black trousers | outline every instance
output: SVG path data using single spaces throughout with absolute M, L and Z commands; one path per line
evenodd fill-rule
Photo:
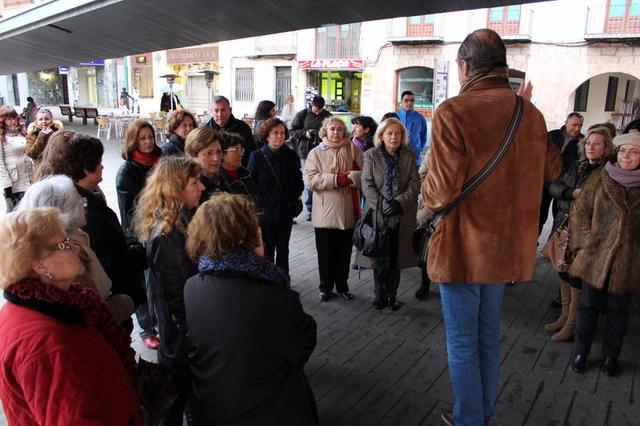
M 151 304 L 151 298 L 148 283 L 148 268 L 144 274 L 144 279 L 143 288 L 145 288 L 146 298 L 136 309 L 135 314 L 141 329 L 140 333 L 140 337 L 144 339 L 148 337 L 155 336 L 158 334 L 155 328 L 157 323 L 155 313 Z
M 578 312 L 575 338 L 576 344 L 576 352 L 588 356 L 598 324 L 600 313 L 604 313 L 605 319 L 603 342 L 603 350 L 605 357 L 617 359 L 619 355 L 627 328 L 629 316 L 630 294 L 611 294 L 606 291 L 597 290 L 585 283 L 582 287 L 582 295 Z
M 380 299 L 391 298 L 395 300 L 400 279 L 401 272 L 398 268 L 397 262 L 399 245 L 399 227 L 387 228 L 387 251 L 386 255 L 377 259 L 374 268 L 374 295 Z
M 159 354 L 158 359 L 159 364 L 172 372 L 174 385 L 177 391 L 177 397 L 161 422 L 161 426 L 183 426 L 183 418 L 186 418 L 188 426 L 195 426 L 191 404 L 193 396 L 191 376 L 189 368 L 185 362 L 178 363 L 165 358 Z
M 543 189 L 541 204 L 540 208 L 539 225 L 539 231 L 538 235 L 540 235 L 543 228 L 548 218 L 549 209 L 552 203 L 553 199 L 549 193 L 548 189 L 545 184 L 545 187 Z M 555 202 L 553 202 L 552 213 L 554 218 L 556 217 L 558 210 Z
M 315 228 L 315 234 L 320 280 L 320 291 L 329 293 L 333 290 L 334 286 L 338 292 L 344 292 L 349 291 L 347 280 L 349 274 L 352 249 L 352 243 L 353 229 L 342 230 L 338 229 Z
M 263 234 L 263 240 L 265 248 L 265 256 L 273 260 L 275 259 L 275 264 L 288 273 L 289 271 L 289 245 L 292 229 L 292 223 L 291 219 L 287 217 L 282 217 L 279 223 L 271 224 L 266 224 L 262 226 Z

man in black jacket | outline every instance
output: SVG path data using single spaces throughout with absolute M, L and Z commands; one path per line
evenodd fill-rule
M 244 154 L 242 161 L 242 165 L 246 168 L 251 152 L 257 149 L 251 128 L 245 122 L 234 117 L 232 111 L 229 100 L 223 96 L 214 96 L 211 108 L 211 118 L 202 127 L 209 127 L 219 131 L 222 130 L 239 134 L 243 140 Z
M 560 176 L 564 175 L 567 170 L 579 159 L 579 142 L 584 136 L 581 131 L 584 120 L 582 115 L 577 112 L 573 112 L 568 115 L 564 125 L 560 129 L 556 129 L 548 132 L 549 138 L 562 154 L 562 170 Z M 539 228 L 539 234 L 540 234 L 547 220 L 550 206 L 553 199 L 548 190 L 551 182 L 544 182 L 540 211 Z M 553 208 L 553 217 L 555 217 L 557 212 L 557 208 L 554 201 Z
M 309 151 L 320 143 L 320 139 L 318 134 L 324 120 L 333 115 L 324 108 L 325 100 L 320 96 L 315 96 L 311 103 L 311 107 L 298 112 L 292 122 L 291 138 L 295 149 L 299 155 L 303 166 Z M 306 197 L 305 204 L 307 208 L 307 221 L 311 221 L 312 199 L 312 194 L 305 186 Z

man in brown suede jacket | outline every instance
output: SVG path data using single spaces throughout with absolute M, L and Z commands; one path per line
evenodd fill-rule
M 524 100 L 524 112 L 513 142 L 501 162 L 479 187 L 444 218 L 431 238 L 429 248 L 428 268 L 431 279 L 440 284 L 441 301 L 447 336 L 447 345 L 450 373 L 456 400 L 453 413 L 442 412 L 443 421 L 458 425 L 482 425 L 493 416 L 499 380 L 500 353 L 500 313 L 505 282 L 531 280 L 534 270 L 539 208 L 543 181 L 557 179 L 562 165 L 558 150 L 548 140 L 544 117 L 528 100 Z M 442 103 L 436 111 L 432 127 L 431 152 L 428 162 L 428 174 L 422 186 L 422 194 L 425 206 L 435 212 L 441 210 L 459 194 L 464 183 L 481 170 L 501 145 L 515 108 L 516 98 L 508 83 L 506 48 L 499 35 L 492 30 L 484 29 L 470 33 L 460 46 L 457 56 L 459 79 L 462 86 L 459 95 Z

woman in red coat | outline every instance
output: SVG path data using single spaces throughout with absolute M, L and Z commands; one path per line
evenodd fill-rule
M 70 242 L 64 231 L 66 226 L 63 216 L 55 208 L 36 208 L 8 214 L 0 217 L 0 239 L 5 246 L 0 261 L 0 286 L 7 302 L 0 311 L 0 396 L 9 424 L 22 426 L 41 425 L 142 425 L 140 404 L 133 385 L 135 370 L 134 353 L 130 346 L 130 337 L 116 323 L 97 293 L 75 282 L 76 277 L 84 272 L 84 267 L 78 256 L 78 248 Z

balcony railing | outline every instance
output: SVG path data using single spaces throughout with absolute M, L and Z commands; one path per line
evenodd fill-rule
M 585 31 L 585 39 L 590 40 L 633 39 L 640 38 L 640 1 L 635 0 L 629 1 L 623 3 L 609 0 L 603 5 L 591 6 L 587 8 L 587 19 Z
M 392 44 L 421 44 L 442 43 L 444 39 L 443 35 L 443 20 L 433 15 L 429 15 L 421 17 L 406 17 L 406 26 L 402 27 L 397 27 L 389 34 L 388 39 Z
M 504 18 L 500 20 L 492 19 L 496 16 L 496 12 L 500 12 L 502 7 L 488 10 L 487 27 L 497 32 L 506 43 L 523 42 L 531 41 L 533 17 L 533 11 L 529 9 L 524 10 L 520 9 L 516 14 L 509 10 L 504 13 Z M 509 6 L 509 8 L 521 8 L 521 6 Z M 493 9 L 499 9 L 497 11 Z

